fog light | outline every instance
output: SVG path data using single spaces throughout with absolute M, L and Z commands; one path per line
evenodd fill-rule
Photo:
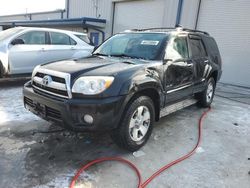
M 87 114 L 85 115 L 84 116 L 84 121 L 88 123 L 88 124 L 92 124 L 93 122 L 93 117 L 91 115 Z

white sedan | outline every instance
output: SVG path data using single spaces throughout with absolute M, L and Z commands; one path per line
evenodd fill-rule
M 23 27 L 16 27 L 0 32 L 0 79 L 1 77 L 31 73 L 34 67 L 40 64 L 56 61 L 68 59 L 76 59 L 90 56 L 94 48 L 94 47 L 86 34 L 81 33 L 62 30 L 45 28 Z

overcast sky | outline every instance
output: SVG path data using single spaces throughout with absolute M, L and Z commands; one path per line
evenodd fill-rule
M 26 13 L 26 11 L 29 13 L 36 12 L 47 11 L 59 9 L 64 9 L 65 7 L 65 0 L 0 0 L 0 15 L 18 14 L 22 13 Z

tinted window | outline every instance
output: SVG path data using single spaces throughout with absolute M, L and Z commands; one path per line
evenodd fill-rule
M 77 37 L 88 44 L 92 43 L 91 42 L 89 38 L 87 37 L 89 36 L 83 35 L 74 35 Z
M 46 36 L 45 38 L 45 32 L 41 31 L 30 31 L 32 32 L 28 32 L 18 37 L 18 39 L 22 39 L 24 42 L 24 44 L 43 44 L 47 43 L 45 41 Z
M 167 48 L 166 56 L 165 58 L 176 60 L 179 59 L 188 58 L 188 52 L 187 41 L 185 37 L 179 37 L 175 38 L 176 39 L 170 41 Z
M 202 57 L 206 56 L 206 52 L 203 44 L 201 40 L 202 39 L 190 39 L 190 45 L 192 57 Z
M 204 41 L 206 45 L 207 46 L 209 51 L 213 54 L 218 54 L 219 52 L 218 46 L 217 45 L 214 39 L 209 37 L 204 37 Z
M 219 63 L 221 62 L 221 59 L 218 47 L 214 39 L 210 37 L 204 37 L 203 39 L 205 43 L 207 51 L 212 61 L 218 64 Z
M 65 34 L 61 33 L 51 32 L 50 34 L 51 40 L 51 44 L 56 45 L 76 45 L 76 43 L 72 38 Z

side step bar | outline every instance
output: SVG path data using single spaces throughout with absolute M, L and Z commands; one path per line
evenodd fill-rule
M 161 109 L 160 114 L 160 118 L 172 113 L 187 107 L 192 105 L 198 102 L 197 101 L 196 99 L 186 99 L 182 101 L 181 101 L 165 107 L 166 108 Z

